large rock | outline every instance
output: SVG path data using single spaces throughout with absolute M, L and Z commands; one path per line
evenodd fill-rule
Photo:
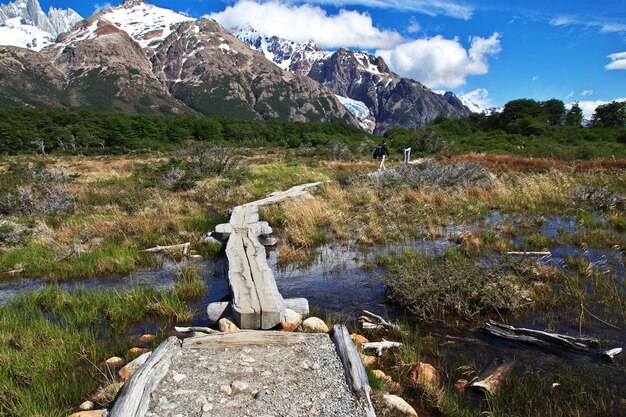
M 370 341 L 367 338 L 361 335 L 354 333 L 350 335 L 354 343 L 358 348 L 360 344 L 367 343 Z
M 290 332 L 295 331 L 299 327 L 302 322 L 302 316 L 298 313 L 290 309 L 285 309 L 285 316 L 281 323 L 283 330 Z
M 302 326 L 303 330 L 308 332 L 323 333 L 328 333 L 329 329 L 325 322 L 320 319 L 316 317 L 310 317 L 302 322 Z
M 125 381 L 131 377 L 139 368 L 141 366 L 145 363 L 151 354 L 151 352 L 147 352 L 138 357 L 126 365 L 117 372 L 122 381 Z
M 241 330 L 233 322 L 226 318 L 221 318 L 218 323 L 219 327 L 219 330 L 224 333 L 240 332 L 239 331 Z
M 386 407 L 392 410 L 397 411 L 405 415 L 414 417 L 418 417 L 418 415 L 414 408 L 403 399 L 395 395 L 387 394 L 383 396 Z

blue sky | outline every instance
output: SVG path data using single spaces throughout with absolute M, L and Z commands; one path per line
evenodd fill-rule
M 151 4 L 184 12 L 195 17 L 206 15 L 216 18 L 225 26 L 235 26 L 247 21 L 268 31 L 298 40 L 312 39 L 330 49 L 345 46 L 369 51 L 383 56 L 397 73 L 424 83 L 434 89 L 452 90 L 458 94 L 475 92 L 477 99 L 493 105 L 502 105 L 515 98 L 545 99 L 556 98 L 567 102 L 578 101 L 608 101 L 626 97 L 626 3 L 622 0 L 570 1 L 560 0 L 497 1 L 493 0 L 458 1 L 450 0 L 316 0 L 312 1 L 282 0 L 267 1 L 259 0 L 218 1 L 214 0 L 152 0 Z M 85 17 L 107 3 L 71 0 L 40 0 L 45 11 L 50 6 L 71 7 Z M 122 1 L 109 1 L 114 6 Z

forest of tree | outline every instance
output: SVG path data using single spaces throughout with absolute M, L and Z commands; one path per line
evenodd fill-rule
M 115 154 L 138 151 L 165 150 L 175 148 L 188 141 L 194 140 L 226 145 L 251 147 L 266 146 L 296 147 L 305 146 L 333 149 L 338 142 L 354 149 L 361 144 L 371 146 L 380 139 L 361 130 L 341 124 L 262 121 L 249 121 L 193 115 L 134 115 L 53 108 L 14 107 L 0 109 L 0 153 L 6 154 L 59 152 L 70 154 Z M 416 154 L 452 154 L 472 152 L 485 152 L 568 159 L 615 158 L 626 158 L 626 102 L 613 102 L 598 107 L 593 118 L 584 125 L 582 111 L 577 104 L 566 110 L 562 101 L 553 99 L 543 102 L 525 99 L 508 102 L 501 113 L 495 112 L 490 115 L 474 114 L 466 118 L 458 119 L 439 118 L 433 123 L 418 130 L 390 129 L 384 135 L 389 146 L 397 151 L 410 146 Z

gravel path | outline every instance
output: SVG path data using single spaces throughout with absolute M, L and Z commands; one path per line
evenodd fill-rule
M 147 417 L 244 417 L 312 416 L 353 417 L 365 416 L 364 406 L 351 394 L 346 382 L 343 368 L 332 341 L 327 334 L 309 334 L 305 342 L 287 346 L 255 346 L 220 348 L 213 347 L 201 349 L 181 348 L 175 355 L 168 373 L 152 395 Z

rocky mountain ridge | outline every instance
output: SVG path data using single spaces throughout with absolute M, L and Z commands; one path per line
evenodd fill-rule
M 177 113 L 192 112 L 249 119 L 272 119 L 311 122 L 340 121 L 357 126 L 357 121 L 331 92 L 308 78 L 282 70 L 210 19 L 196 19 L 137 0 L 127 0 L 122 5 L 104 10 L 76 25 L 39 53 L 0 46 L 0 99 L 3 104 L 54 105 L 136 113 Z M 18 91 L 11 87 L 9 73 L 14 73 L 20 65 L 27 69 L 21 74 L 23 88 Z M 50 80 L 51 86 L 42 97 L 39 91 L 42 80 Z
M 35 50 L 39 50 L 53 43 L 58 35 L 69 30 L 77 23 L 82 20 L 81 16 L 72 9 L 59 9 L 51 7 L 47 14 L 42 10 L 38 0 L 16 0 L 5 5 L 0 5 L 0 44 L 17 46 Z
M 410 79 L 404 78 L 391 71 L 383 59 L 367 53 L 342 48 L 334 52 L 323 51 L 312 42 L 301 44 L 274 36 L 267 35 L 249 26 L 232 31 L 238 37 L 263 54 L 278 65 L 295 73 L 306 75 L 331 90 L 358 117 L 363 127 L 376 133 L 380 133 L 390 128 L 399 127 L 413 129 L 429 123 L 439 116 L 454 117 L 464 117 L 472 112 L 453 93 L 437 94 L 418 82 Z M 362 114 L 363 107 L 369 108 L 369 114 Z

